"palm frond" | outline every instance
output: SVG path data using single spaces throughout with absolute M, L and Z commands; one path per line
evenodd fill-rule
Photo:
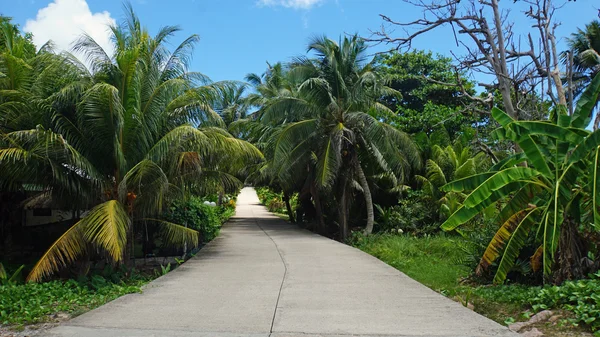
M 32 269 L 26 279 L 27 282 L 41 282 L 45 277 L 49 277 L 59 269 L 71 263 L 86 252 L 86 242 L 84 241 L 83 228 L 86 224 L 79 221 L 58 238 L 42 256 Z
M 170 222 L 163 220 L 152 218 L 145 218 L 144 221 L 149 221 L 158 224 L 161 228 L 162 233 L 165 241 L 172 245 L 179 247 L 183 247 L 184 245 L 189 244 L 194 247 L 198 246 L 199 241 L 198 236 L 199 233 L 195 230 Z

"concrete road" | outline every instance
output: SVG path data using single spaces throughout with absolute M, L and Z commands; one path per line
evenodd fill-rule
M 356 249 L 298 228 L 270 214 L 261 206 L 253 188 L 244 188 L 238 199 L 237 215 L 221 230 L 221 235 L 204 248 L 198 255 L 170 273 L 150 283 L 141 294 L 127 295 L 71 320 L 48 332 L 49 336 L 76 337 L 135 336 L 230 337 L 357 336 L 517 336 L 500 325 L 438 294 L 375 258 Z

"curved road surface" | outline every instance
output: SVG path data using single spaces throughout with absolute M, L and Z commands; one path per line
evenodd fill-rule
M 298 228 L 272 215 L 260 204 L 253 188 L 244 188 L 238 199 L 237 215 L 222 229 L 220 236 L 204 248 L 197 256 L 170 273 L 150 283 L 141 294 L 127 295 L 71 320 L 48 332 L 50 336 L 95 337 L 113 336 L 212 337 L 254 336 L 259 337 L 324 336 L 516 336 L 500 325 L 440 295 L 373 257 L 353 248 Z

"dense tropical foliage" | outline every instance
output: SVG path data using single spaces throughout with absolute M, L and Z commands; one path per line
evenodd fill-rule
M 587 82 L 573 72 L 573 81 L 579 84 L 571 114 L 565 104 L 555 104 L 532 92 L 521 107 L 518 120 L 503 112 L 503 102 L 496 91 L 476 93 L 471 82 L 453 67 L 451 60 L 423 52 L 389 53 L 371 59 L 361 58 L 362 42 L 354 37 L 342 37 L 338 42 L 320 37 L 309 44 L 307 56 L 296 57 L 291 63 L 270 65 L 262 76 L 251 74 L 247 78 L 256 91 L 247 98 L 258 110 L 248 118 L 234 123 L 235 134 L 256 144 L 265 154 L 265 160 L 249 177 L 249 181 L 266 188 L 259 191 L 261 201 L 272 211 L 286 214 L 290 219 L 326 235 L 346 240 L 430 285 L 441 285 L 441 290 L 456 287 L 457 279 L 468 277 L 475 282 L 554 284 L 590 277 L 598 270 L 599 182 L 598 133 L 589 131 L 600 92 L 600 77 L 595 74 L 595 65 L 583 64 L 581 53 L 590 55 L 592 23 L 578 48 L 572 43 L 578 73 L 589 76 Z M 438 262 L 417 262 L 409 235 L 414 238 L 416 246 L 433 244 L 428 235 L 440 235 L 440 230 L 454 240 L 443 248 L 443 257 L 452 256 L 461 267 L 436 272 Z M 526 293 L 537 298 L 522 304 L 535 311 L 545 308 L 574 308 L 572 304 L 549 303 L 548 289 Z M 580 304 L 573 322 L 582 322 L 594 328 L 592 321 L 598 319 L 589 304 Z M 349 238 L 352 229 L 367 234 L 379 232 L 372 240 L 356 232 Z M 574 296 L 571 283 L 566 283 L 564 296 Z M 459 297 L 473 291 L 460 288 Z M 505 302 L 494 297 L 491 301 L 500 305 Z M 487 295 L 478 296 L 483 307 Z M 516 101 L 524 93 L 514 93 Z
M 136 275 L 131 268 L 137 257 L 188 256 L 219 234 L 220 227 L 235 211 L 235 195 L 244 183 L 256 186 L 260 200 L 270 209 L 303 227 L 363 249 L 430 286 L 458 299 L 475 289 L 477 305 L 485 306 L 486 300 L 506 304 L 495 291 L 504 287 L 480 288 L 478 284 L 505 283 L 528 300 L 529 309 L 565 308 L 574 312 L 574 321 L 598 330 L 600 315 L 591 308 L 594 295 L 586 291 L 584 304 L 569 299 L 579 285 L 597 288 L 600 263 L 600 117 L 593 118 L 600 99 L 599 25 L 596 20 L 570 36 L 559 74 L 545 74 L 549 83 L 568 82 L 557 100 L 538 90 L 520 91 L 518 84 L 503 96 L 497 85 L 478 89 L 469 73 L 450 59 L 427 51 L 393 52 L 372 55 L 365 40 L 358 36 L 312 37 L 304 55 L 294 57 L 290 62 L 269 64 L 264 74 L 248 74 L 243 82 L 214 82 L 189 68 L 198 36 L 193 34 L 171 48 L 178 26 L 166 26 L 153 35 L 140 22 L 130 5 L 125 5 L 126 19 L 110 28 L 114 50 L 110 55 L 90 36 L 83 34 L 73 45 L 71 52 L 53 50 L 52 41 L 39 48 L 6 17 L 0 17 L 0 225 L 3 247 L 0 251 L 0 292 L 11 300 L 0 302 L 11 314 L 2 316 L 4 324 L 19 322 L 18 316 L 28 312 L 25 323 L 38 321 L 48 310 L 28 311 L 37 293 L 48 292 L 66 312 L 97 305 L 116 296 L 133 291 L 147 278 L 106 281 L 115 275 Z M 42 209 L 72 215 L 41 226 L 27 226 L 27 213 Z M 17 286 L 22 270 L 30 284 Z M 459 279 L 468 279 L 474 286 L 459 285 Z M 73 292 L 83 294 L 73 305 Z M 79 282 L 57 279 L 80 278 Z M 99 276 L 101 268 L 111 271 Z
M 47 46 L 34 55 L 25 53 L 26 48 L 17 45 L 28 43 L 9 22 L 4 22 L 5 44 L 0 69 L 3 75 L 2 138 L 0 145 L 0 161 L 3 190 L 18 191 L 28 187 L 38 193 L 33 198 L 50 198 L 54 206 L 82 213 L 81 219 L 60 236 L 32 268 L 27 280 L 38 281 L 86 254 L 90 245 L 114 262 L 126 261 L 132 258 L 135 227 L 139 224 L 160 226 L 164 241 L 172 244 L 197 246 L 198 240 L 197 231 L 159 217 L 170 200 L 218 189 L 232 191 L 239 187 L 241 181 L 236 178 L 246 164 L 260 159 L 262 155 L 254 146 L 232 137 L 222 128 L 223 120 L 214 108 L 225 99 L 223 94 L 236 89 L 236 83 L 212 83 L 202 74 L 188 71 L 188 65 L 197 36 L 190 36 L 171 51 L 166 43 L 180 29 L 169 25 L 152 36 L 144 29 L 130 7 L 128 17 L 124 22 L 111 28 L 116 49 L 113 56 L 109 56 L 90 36 L 83 35 L 72 48 L 83 55 L 90 69 L 69 54 L 55 54 Z
M 516 121 L 498 109 L 493 109 L 493 115 L 502 127 L 497 134 L 499 139 L 508 139 L 518 144 L 524 150 L 497 163 L 488 172 L 459 179 L 444 186 L 446 192 L 471 191 L 461 206 L 441 227 L 446 230 L 453 230 L 490 206 L 497 204 L 500 210 L 495 219 L 500 227 L 482 258 L 476 273 L 481 273 L 502 255 L 495 277 L 495 282 L 503 282 L 520 252 L 521 248 L 527 244 L 527 237 L 531 231 L 536 234 L 539 246 L 531 258 L 532 270 L 543 270 L 545 277 L 553 274 L 558 284 L 567 279 L 580 278 L 591 272 L 585 262 L 590 250 L 594 253 L 594 247 L 586 247 L 582 234 L 597 230 L 596 226 L 600 223 L 598 186 L 599 180 L 598 173 L 600 146 L 600 134 L 583 129 L 591 120 L 593 107 L 600 93 L 600 76 L 597 76 L 580 99 L 573 116 L 562 113 L 560 108 L 550 121 Z
M 315 59 L 300 57 L 285 68 L 278 64 L 275 72 L 266 74 L 266 84 L 259 83 L 257 90 L 262 96 L 254 101 L 260 106 L 254 123 L 261 126 L 251 128 L 258 134 L 250 136 L 259 139 L 269 136 L 265 146 L 271 150 L 265 153 L 269 161 L 270 183 L 277 184 L 286 190 L 294 190 L 294 186 L 304 200 L 301 205 L 314 208 L 320 227 L 319 231 L 326 231 L 321 194 L 330 195 L 329 202 L 337 202 L 340 207 L 336 219 L 340 238 L 346 238 L 348 234 L 348 209 L 355 191 L 363 195 L 366 212 L 366 233 L 371 233 L 374 225 L 374 210 L 371 189 L 367 176 L 373 176 L 396 183 L 404 181 L 420 163 L 417 149 L 407 134 L 379 120 L 376 116 L 382 113 L 391 114 L 391 110 L 379 101 L 380 97 L 400 94 L 386 85 L 386 80 L 380 76 L 366 59 L 366 44 L 355 36 L 342 38 L 338 44 L 327 38 L 316 38 L 309 44 L 308 51 L 317 54 Z M 310 194 L 314 204 L 305 200 Z M 258 78 L 255 74 L 248 78 Z

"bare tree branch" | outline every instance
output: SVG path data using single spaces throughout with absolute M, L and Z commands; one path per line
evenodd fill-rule
M 559 66 L 559 58 L 556 47 L 555 29 L 558 25 L 554 18 L 555 13 L 560 7 L 554 6 L 553 0 L 520 0 L 524 4 L 529 5 L 529 9 L 521 14 L 532 22 L 532 27 L 537 34 L 536 39 L 530 33 L 523 36 L 526 42 L 521 46 L 521 36 L 513 32 L 513 20 L 519 20 L 507 9 L 502 9 L 498 0 L 403 0 L 407 3 L 422 9 L 424 17 L 408 22 L 399 22 L 386 15 L 380 15 L 384 23 L 379 31 L 373 32 L 366 40 L 373 43 L 383 43 L 393 45 L 395 50 L 406 50 L 411 48 L 413 41 L 446 24 L 451 26 L 458 46 L 462 47 L 464 54 L 458 57 L 451 51 L 458 64 L 459 70 L 495 75 L 495 82 L 490 84 L 478 83 L 489 91 L 498 90 L 502 97 L 502 101 L 505 111 L 514 118 L 519 119 L 520 115 L 533 115 L 541 111 L 524 111 L 525 107 L 531 107 L 531 97 L 547 95 L 554 103 L 568 107 Z M 459 87 L 466 97 L 481 104 L 489 104 L 489 100 L 471 95 L 459 84 L 452 84 Z M 400 28 L 405 34 L 396 35 L 392 27 Z M 538 49 L 535 45 L 535 39 L 540 40 Z M 426 79 L 431 82 L 436 83 L 433 79 Z M 453 85 L 448 83 L 437 83 L 445 85 Z

